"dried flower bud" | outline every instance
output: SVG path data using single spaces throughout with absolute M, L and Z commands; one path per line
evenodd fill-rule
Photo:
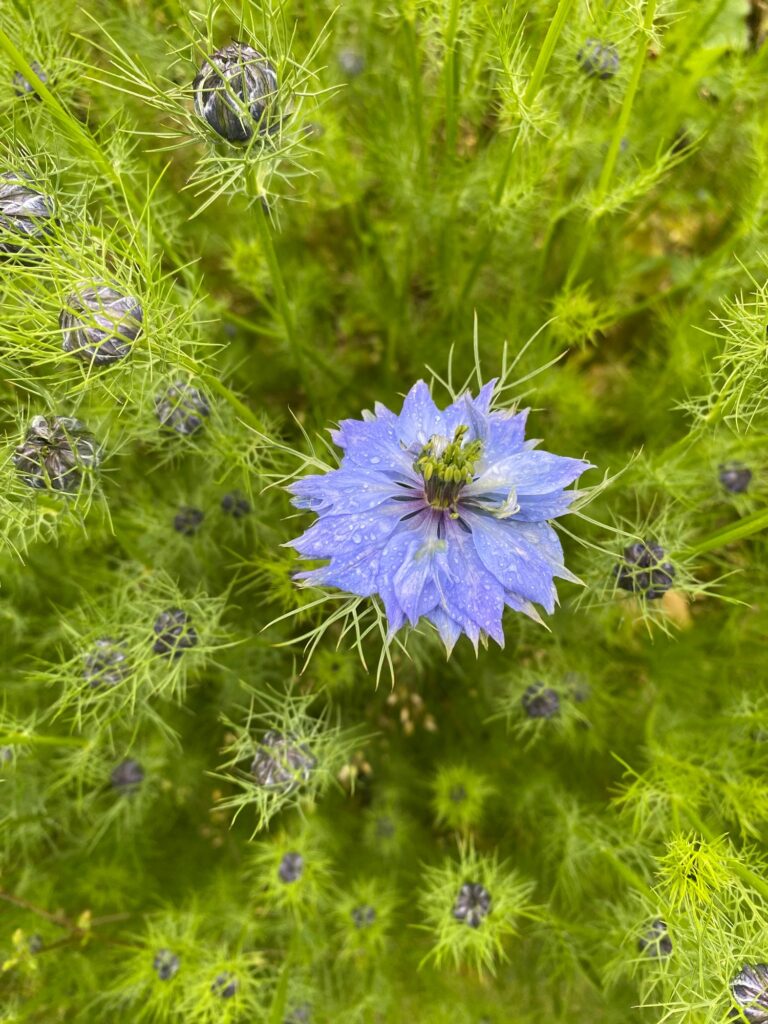
M 719 481 L 723 488 L 731 493 L 738 494 L 745 493 L 748 489 L 753 477 L 752 471 L 741 463 L 737 462 L 731 462 L 719 466 Z
M 81 484 L 84 470 L 95 469 L 99 463 L 99 451 L 95 440 L 82 423 L 75 418 L 37 416 L 32 419 L 24 441 L 17 447 L 13 456 L 13 463 L 25 484 L 36 489 L 49 489 L 70 493 L 76 492 Z
M 531 718 L 552 718 L 558 714 L 560 709 L 560 699 L 558 694 L 555 690 L 545 687 L 543 683 L 539 682 L 529 685 L 522 696 L 521 701 L 525 713 Z
M 107 637 L 96 640 L 93 648 L 85 655 L 83 675 L 90 687 L 94 689 L 104 686 L 115 686 L 125 679 L 129 672 L 126 653 L 120 641 Z
M 189 622 L 189 617 L 185 611 L 177 608 L 171 608 L 161 613 L 156 619 L 153 627 L 157 637 L 153 645 L 153 652 L 161 656 L 178 659 L 184 651 L 195 647 L 199 641 L 197 631 Z
M 473 928 L 477 928 L 490 911 L 491 905 L 491 897 L 487 889 L 479 883 L 466 882 L 461 887 L 457 896 L 452 913 L 455 919 L 464 923 Z
M 159 949 L 155 955 L 153 961 L 153 967 L 160 981 L 166 981 L 172 979 L 178 972 L 180 965 L 180 961 L 179 957 L 168 949 Z
M 239 986 L 237 978 L 230 972 L 223 972 L 215 978 L 211 985 L 211 992 L 223 999 L 228 999 L 234 997 L 237 991 Z
M 660 959 L 670 956 L 673 948 L 671 939 L 668 934 L 666 923 L 660 919 L 656 919 L 651 922 L 649 929 L 638 939 L 638 949 L 651 959 Z
M 231 142 L 246 142 L 256 134 L 263 136 L 275 130 L 279 124 L 276 108 L 278 84 L 276 71 L 268 59 L 250 46 L 241 42 L 235 41 L 211 55 L 203 64 L 193 83 L 195 112 L 221 137 Z
M 184 536 L 193 536 L 198 530 L 204 519 L 204 514 L 202 510 L 192 507 L 182 507 L 174 517 L 173 524 L 175 530 Z
M 611 44 L 604 43 L 594 38 L 586 39 L 583 47 L 577 52 L 577 59 L 583 71 L 589 76 L 604 80 L 615 76 L 619 67 L 619 56 L 617 48 Z
M 286 884 L 296 882 L 302 876 L 304 865 L 303 857 L 297 852 L 286 852 L 282 858 L 278 870 L 278 876 L 281 881 Z
M 261 786 L 274 787 L 290 792 L 309 779 L 312 771 L 318 762 L 306 745 L 297 743 L 292 735 L 285 735 L 270 729 L 264 736 L 251 766 L 251 771 Z
M 367 904 L 363 904 L 352 909 L 351 914 L 353 922 L 358 929 L 362 929 L 371 925 L 375 922 L 376 916 L 375 908 Z
M 31 96 L 39 100 L 39 97 L 31 84 L 20 71 L 16 71 L 13 76 L 13 80 L 14 90 L 18 96 Z M 43 83 L 47 83 L 48 79 L 47 75 L 40 65 L 37 61 L 30 61 L 29 65 L 32 70 Z
M 665 555 L 664 548 L 652 541 L 635 543 L 624 549 L 624 563 L 614 567 L 614 574 L 617 578 L 617 587 L 635 593 L 649 600 L 656 600 L 672 587 L 676 570 L 670 562 L 664 561 Z
M 768 964 L 745 965 L 731 982 L 731 990 L 735 1001 L 739 1007 L 738 1011 L 734 1008 L 731 1016 L 739 1020 L 745 1019 L 751 1024 L 768 1024 Z
M 49 228 L 54 211 L 53 200 L 28 186 L 25 182 L 30 180 L 27 176 L 11 172 L 0 176 L 0 253 L 14 254 L 25 251 L 25 242 L 43 236 Z
M 238 491 L 233 491 L 224 495 L 221 500 L 221 509 L 236 519 L 240 519 L 249 514 L 251 510 L 251 506 L 248 500 Z
M 168 387 L 165 392 L 155 398 L 155 412 L 162 426 L 172 429 L 183 436 L 190 436 L 202 428 L 204 420 L 210 413 L 208 402 L 200 391 L 192 385 L 178 381 Z
M 131 791 L 135 790 L 140 785 L 144 778 L 144 771 L 141 765 L 134 759 L 128 758 L 115 767 L 111 774 L 111 783 L 113 787 L 120 790 Z
M 59 324 L 63 334 L 62 347 L 64 351 L 96 366 L 108 365 L 118 362 L 130 354 L 133 345 L 142 331 L 143 311 L 139 300 L 132 296 L 127 296 L 109 285 L 81 283 L 66 301 L 66 306 L 60 313 Z

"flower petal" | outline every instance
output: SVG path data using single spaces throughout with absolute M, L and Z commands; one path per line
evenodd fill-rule
M 527 495 L 548 494 L 571 483 L 592 465 L 582 460 L 563 457 L 544 451 L 531 450 L 522 452 L 506 457 L 488 468 L 478 478 L 465 488 L 462 497 L 502 491 L 507 493 L 513 489 L 518 493 Z

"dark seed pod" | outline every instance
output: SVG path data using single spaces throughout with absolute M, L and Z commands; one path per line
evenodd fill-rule
M 282 858 L 278 870 L 278 876 L 281 881 L 286 884 L 295 882 L 300 879 L 303 873 L 304 864 L 303 857 L 297 852 L 286 852 Z
M 647 931 L 638 938 L 638 950 L 653 959 L 661 959 L 670 956 L 673 948 L 671 939 L 668 934 L 666 923 L 660 919 L 654 919 Z
M 458 784 L 452 787 L 448 795 L 450 800 L 454 803 L 459 804 L 464 802 L 467 797 L 467 792 L 465 786 Z
M 180 961 L 179 957 L 168 949 L 159 949 L 155 955 L 153 961 L 153 967 L 160 981 L 166 981 L 171 979 L 178 973 L 180 965 Z
M 8 173 L 0 177 L 0 253 L 15 254 L 23 252 L 26 248 L 25 243 L 32 239 L 41 237 L 49 230 L 54 211 L 53 200 L 25 184 L 29 180 L 24 174 Z
M 182 507 L 174 517 L 173 524 L 175 530 L 184 536 L 192 536 L 197 532 L 204 519 L 204 513 L 199 509 L 192 507 Z
M 665 555 L 664 548 L 652 541 L 634 543 L 623 550 L 624 563 L 615 566 L 613 571 L 617 579 L 617 587 L 632 592 L 648 600 L 656 600 L 672 587 L 676 571 L 671 562 L 664 561 Z
M 247 142 L 256 134 L 264 137 L 279 127 L 279 117 L 276 109 L 278 84 L 276 71 L 270 61 L 256 50 L 244 43 L 234 41 L 227 46 L 215 52 L 204 62 L 193 83 L 195 112 L 217 135 L 231 142 Z
M 351 916 L 354 924 L 356 928 L 360 929 L 368 927 L 374 923 L 376 919 L 376 913 L 375 908 L 367 904 L 363 904 L 352 909 Z
M 162 426 L 171 429 L 184 436 L 191 436 L 203 427 L 204 419 L 210 415 L 210 408 L 206 399 L 200 391 L 192 385 L 178 381 L 168 387 L 165 392 L 155 398 L 155 412 Z
M 732 1011 L 731 1017 L 738 1020 L 746 1019 L 750 1024 L 768 1024 L 768 964 L 745 965 L 731 982 L 731 989 L 733 997 L 739 1008 Z
M 491 905 L 491 897 L 487 889 L 479 883 L 466 882 L 461 886 L 452 911 L 453 917 L 457 920 L 464 923 L 473 928 L 477 928 L 490 911 Z
M 112 770 L 111 777 L 111 783 L 113 788 L 130 792 L 138 788 L 144 778 L 144 771 L 141 765 L 134 759 L 128 758 L 123 761 Z
M 386 840 L 391 839 L 395 834 L 396 830 L 395 825 L 391 818 L 383 816 L 376 819 L 375 824 L 375 834 L 377 839 Z
M 195 647 L 199 641 L 198 635 L 195 629 L 189 622 L 189 617 L 185 611 L 177 608 L 171 608 L 161 613 L 156 619 L 153 627 L 157 637 L 153 645 L 153 652 L 161 656 L 178 659 L 184 651 Z
M 63 350 L 90 364 L 101 366 L 113 364 L 127 357 L 142 330 L 143 310 L 139 300 L 132 296 L 127 296 L 107 284 L 82 284 L 66 299 L 66 306 L 60 313 L 59 324 L 63 334 L 62 346 Z
M 752 470 L 737 461 L 719 465 L 719 481 L 723 488 L 731 493 L 738 494 L 745 493 L 748 489 L 753 477 Z
M 112 687 L 124 680 L 129 673 L 126 653 L 121 642 L 108 637 L 104 637 L 97 640 L 91 650 L 85 655 L 83 675 L 91 688 L 96 689 L 102 686 Z
M 577 54 L 577 60 L 584 73 L 591 77 L 595 77 L 604 80 L 615 76 L 619 67 L 619 56 L 617 48 L 613 45 L 604 43 L 594 38 L 586 39 L 584 44 Z
M 39 98 L 32 85 L 24 76 L 20 71 L 16 71 L 13 76 L 13 83 L 15 92 L 19 96 L 32 96 L 39 100 Z M 45 85 L 48 80 L 47 75 L 37 61 L 30 61 L 29 64 L 32 70 Z
M 8 763 L 14 760 L 14 747 L 7 745 L 0 747 L 0 764 Z
M 295 742 L 295 737 L 270 730 L 264 735 L 251 766 L 251 771 L 261 786 L 278 788 L 286 792 L 290 792 L 309 780 L 311 774 L 318 762 L 306 745 Z
M 521 697 L 522 707 L 529 718 L 552 718 L 560 712 L 560 699 L 558 694 L 555 690 L 545 687 L 543 683 L 539 682 L 529 685 Z
M 224 495 L 221 500 L 221 506 L 222 510 L 236 519 L 240 519 L 249 514 L 251 510 L 251 506 L 248 500 L 238 491 L 233 491 Z
M 99 461 L 99 452 L 96 442 L 81 422 L 73 418 L 36 416 L 32 419 L 23 443 L 17 447 L 13 456 L 13 463 L 25 484 L 36 489 L 48 489 L 70 493 L 76 492 L 81 484 L 84 470 L 97 468 Z
M 360 52 L 350 48 L 341 50 L 338 54 L 338 62 L 341 72 L 348 78 L 354 78 L 362 74 L 366 66 L 365 58 Z
M 27 938 L 27 946 L 30 953 L 34 955 L 41 951 L 43 949 L 44 943 L 42 936 L 36 933 L 34 933 Z
M 217 976 L 211 985 L 211 992 L 223 999 L 228 999 L 234 997 L 238 989 L 239 985 L 237 978 L 230 972 L 223 972 Z

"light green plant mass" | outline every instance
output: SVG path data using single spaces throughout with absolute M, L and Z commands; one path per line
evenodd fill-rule
M 768 8 L 764 0 L 342 0 L 6 0 L 0 6 L 0 615 L 0 1024 L 370 1024 L 714 1024 L 768 1021 L 768 993 L 731 986 L 740 970 L 768 963 L 768 203 Z M 507 609 L 504 649 L 459 640 L 448 659 L 434 630 L 422 624 L 389 637 L 381 600 L 298 585 L 297 572 L 318 567 L 287 546 L 314 518 L 290 505 L 286 484 L 339 465 L 328 427 L 381 403 L 393 411 L 421 377 L 440 406 L 498 377 L 497 402 L 530 411 L 527 431 L 550 452 L 593 463 L 558 530 L 573 577 L 558 582 L 560 605 L 543 624 Z M 454 517 L 483 450 L 465 423 L 413 451 L 432 508 Z M 232 44 L 260 57 L 261 114 L 253 121 L 231 78 L 214 105 L 197 72 Z M 119 327 L 99 321 L 118 295 L 135 311 Z M 87 289 L 102 289 L 79 335 L 70 333 Z M 7 205 L 17 188 L 38 195 L 26 219 Z M 115 358 L 94 359 L 96 329 L 111 335 Z M 495 507 L 502 525 L 520 512 L 514 492 Z M 76 465 L 61 463 L 61 445 L 76 445 Z

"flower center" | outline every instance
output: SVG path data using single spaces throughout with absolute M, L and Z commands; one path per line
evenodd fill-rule
M 464 443 L 469 427 L 461 424 L 456 430 L 452 440 L 442 435 L 433 435 L 423 448 L 414 463 L 414 467 L 424 479 L 426 500 L 431 507 L 444 510 L 449 509 L 455 514 L 457 501 L 462 488 L 473 480 L 475 466 L 482 452 L 482 443 L 478 440 Z

